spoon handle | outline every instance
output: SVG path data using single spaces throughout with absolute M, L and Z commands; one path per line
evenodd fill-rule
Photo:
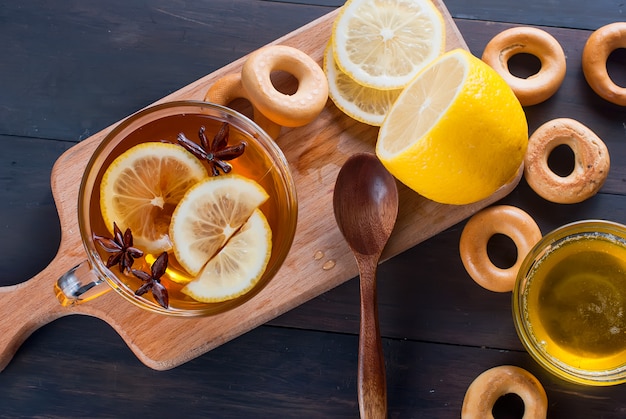
M 376 419 L 387 417 L 387 401 L 385 367 L 378 318 L 378 310 L 376 286 L 376 273 L 378 258 L 366 257 L 359 260 L 361 305 L 360 318 L 360 328 L 358 356 L 358 396 L 361 418 Z

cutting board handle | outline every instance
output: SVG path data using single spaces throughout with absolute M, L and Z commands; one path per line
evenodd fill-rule
M 61 278 L 68 270 L 68 266 L 76 266 L 68 271 L 75 273 L 86 269 L 90 273 L 89 264 L 85 261 L 77 264 L 70 255 L 59 252 L 50 264 L 41 272 L 25 282 L 12 286 L 0 287 L 0 372 L 4 369 L 17 351 L 20 345 L 37 329 L 63 316 L 76 313 L 72 308 L 76 303 L 92 299 L 111 289 L 106 283 L 92 288 L 86 295 L 85 299 L 73 300 L 63 296 L 64 304 L 58 299 L 55 291 L 57 279 Z

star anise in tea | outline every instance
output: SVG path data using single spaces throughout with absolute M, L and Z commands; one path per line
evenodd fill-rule
M 213 176 L 217 176 L 220 174 L 218 169 L 221 169 L 224 174 L 228 173 L 232 170 L 232 166 L 226 162 L 241 156 L 244 152 L 247 144 L 243 141 L 236 145 L 232 146 L 228 146 L 229 136 L 229 124 L 225 122 L 210 143 L 205 134 L 205 126 L 200 127 L 198 134 L 201 146 L 188 139 L 182 132 L 178 134 L 178 140 L 180 144 L 198 158 L 208 162 Z
M 122 273 L 126 273 L 130 272 L 135 259 L 143 256 L 143 252 L 139 249 L 133 247 L 133 237 L 130 228 L 127 228 L 124 235 L 114 221 L 114 237 L 110 238 L 97 235 L 94 234 L 94 240 L 108 253 L 112 253 L 105 264 L 109 268 L 115 265 L 119 265 L 119 268 Z
M 166 271 L 168 263 L 168 256 L 167 252 L 163 252 L 155 261 L 151 266 L 151 273 L 147 273 L 141 270 L 132 270 L 133 275 L 142 280 L 144 283 L 140 288 L 135 291 L 135 295 L 140 296 L 151 290 L 153 296 L 159 305 L 167 309 L 169 306 L 169 300 L 167 288 L 160 282 L 160 279 Z

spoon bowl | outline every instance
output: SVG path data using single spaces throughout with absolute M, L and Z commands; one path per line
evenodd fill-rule
M 350 157 L 340 169 L 335 186 L 333 200 L 335 219 L 342 234 L 354 254 L 360 272 L 360 292 L 361 296 L 358 365 L 358 396 L 361 418 L 386 418 L 387 406 L 385 368 L 379 327 L 376 285 L 376 270 L 382 253 L 394 228 L 398 211 L 398 193 L 395 179 L 385 168 L 375 155 L 368 153 L 359 153 Z

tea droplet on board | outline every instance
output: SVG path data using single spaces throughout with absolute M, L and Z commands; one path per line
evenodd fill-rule
M 324 253 L 321 251 L 319 250 L 315 252 L 314 256 L 314 260 L 319 260 L 323 258 L 324 257 Z
M 323 270 L 329 270 L 335 267 L 336 264 L 335 260 L 329 260 L 325 262 L 322 267 Z

